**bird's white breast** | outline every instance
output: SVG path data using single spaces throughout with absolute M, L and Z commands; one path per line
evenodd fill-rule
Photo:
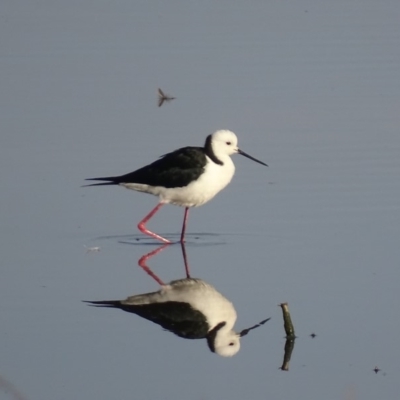
M 221 159 L 224 165 L 219 165 L 215 163 L 207 156 L 207 163 L 202 173 L 197 180 L 193 181 L 188 185 L 184 187 L 171 188 L 167 188 L 159 186 L 151 186 L 143 184 L 129 183 L 122 184 L 124 187 L 138 191 L 149 193 L 159 197 L 161 202 L 173 204 L 186 207 L 196 207 L 204 204 L 213 198 L 216 194 L 227 186 L 231 180 L 235 171 L 235 167 L 230 157 L 226 156 Z
M 228 155 L 223 161 L 223 165 L 216 164 L 207 157 L 207 163 L 205 167 L 204 172 L 199 178 L 185 187 L 161 190 L 160 196 L 160 200 L 169 203 L 186 207 L 196 207 L 204 204 L 210 200 L 230 183 L 235 171 L 235 167 L 230 157 Z

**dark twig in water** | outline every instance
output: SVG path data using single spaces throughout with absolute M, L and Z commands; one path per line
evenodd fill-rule
M 284 328 L 288 339 L 295 338 L 295 333 L 288 306 L 288 303 L 282 303 L 279 305 L 282 309 L 284 322 Z
M 282 303 L 278 305 L 282 308 L 284 324 L 284 328 L 286 333 L 286 339 L 284 353 L 284 357 L 282 365 L 280 369 L 284 371 L 289 371 L 289 365 L 293 349 L 294 349 L 295 339 L 296 338 L 295 333 L 288 306 L 288 303 Z

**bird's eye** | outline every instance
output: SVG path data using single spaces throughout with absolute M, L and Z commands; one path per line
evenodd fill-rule
M 229 343 L 229 346 L 233 346 L 234 344 L 234 342 Z
M 231 145 L 231 142 L 229 141 L 226 142 L 227 145 Z

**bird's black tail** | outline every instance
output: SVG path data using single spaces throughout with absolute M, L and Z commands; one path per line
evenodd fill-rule
M 88 304 L 89 305 L 97 307 L 119 308 L 120 308 L 121 304 L 122 303 L 118 300 L 111 300 L 109 301 L 83 301 L 83 302 Z
M 83 185 L 83 187 L 97 186 L 112 185 L 117 185 L 120 183 L 117 178 L 118 177 L 101 177 L 97 178 L 89 178 L 84 180 L 89 181 L 105 181 L 105 182 Z

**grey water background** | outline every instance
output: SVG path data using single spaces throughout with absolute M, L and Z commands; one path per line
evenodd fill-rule
M 1 196 L 0 375 L 14 385 L 26 399 L 183 399 L 398 399 L 399 381 L 400 181 L 400 3 L 396 1 L 343 1 L 201 2 L 87 1 L 31 1 L 3 2 L 0 15 L 1 92 L 0 177 Z M 219 128 L 236 131 L 241 149 L 269 164 L 268 169 L 239 156 L 233 156 L 237 171 L 231 184 L 208 204 L 190 212 L 187 249 L 192 275 L 207 280 L 235 304 L 238 331 L 270 316 L 272 320 L 243 339 L 240 353 L 227 360 L 209 352 L 204 341 L 183 340 L 134 315 L 115 310 L 93 309 L 80 301 L 117 299 L 158 289 L 156 284 L 137 265 L 138 258 L 155 248 L 136 231 L 136 223 L 157 203 L 154 197 L 117 188 L 81 188 L 84 178 L 127 173 L 180 146 L 202 145 L 206 136 Z M 180 247 L 173 245 L 149 261 L 149 265 L 165 282 L 185 276 Z M 283 358 L 284 332 L 279 303 L 288 301 L 297 335 L 289 372 L 279 370 Z M 178 237 L 184 210 L 166 205 L 148 226 L 157 232 Z M 157 87 L 178 98 L 157 109 Z M 0 388 L 0 398 L 14 398 L 10 391 Z M 100 246 L 102 251 L 86 253 L 85 247 Z

